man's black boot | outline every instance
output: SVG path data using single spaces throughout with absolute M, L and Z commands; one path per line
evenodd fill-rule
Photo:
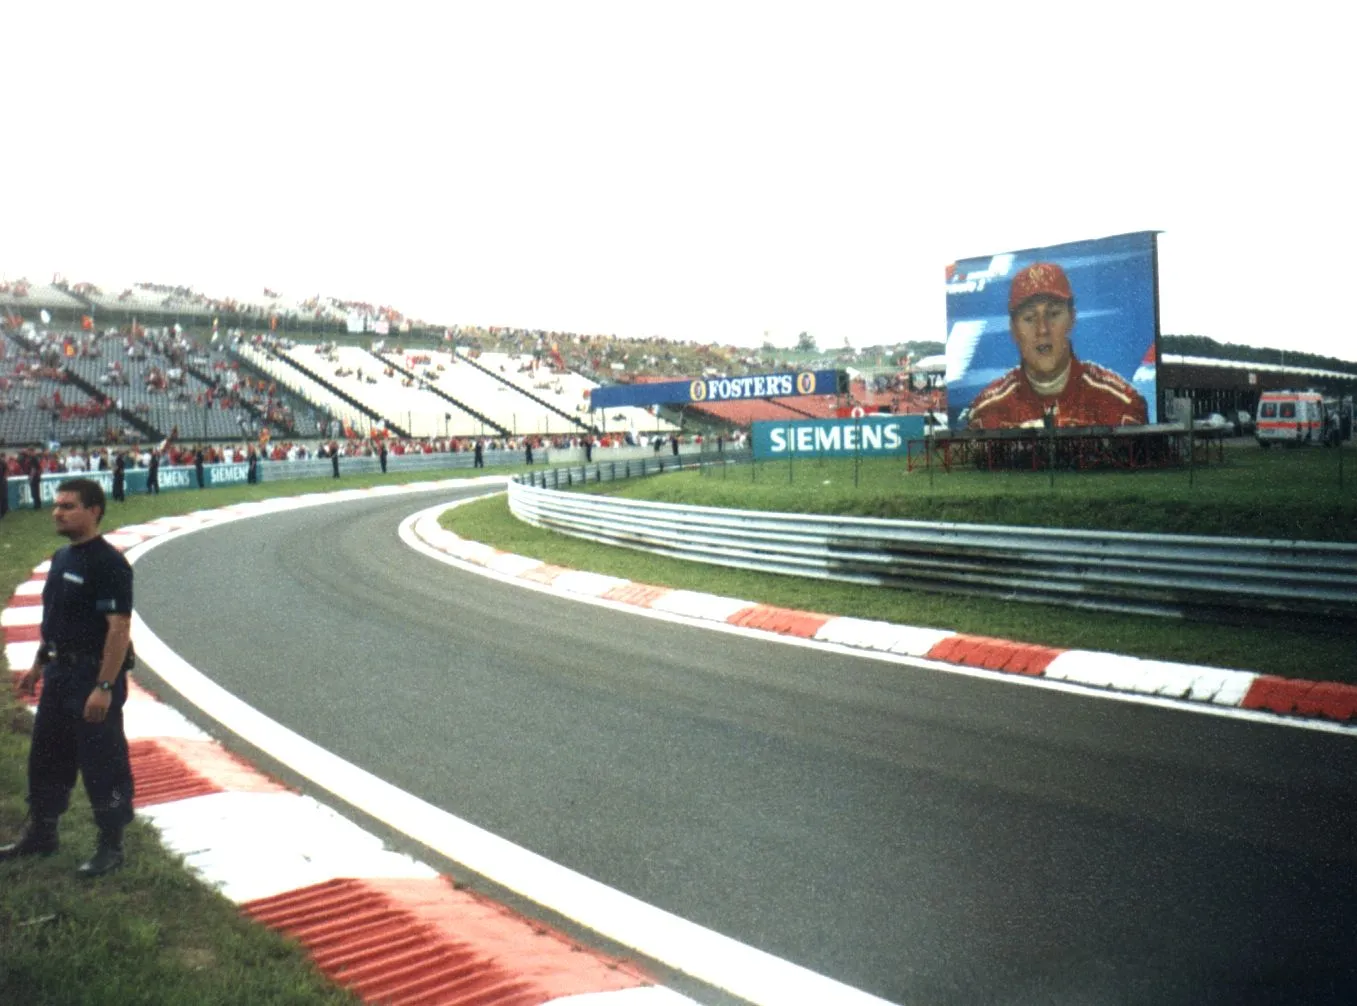
M 30 817 L 20 838 L 13 843 L 0 847 L 0 862 L 33 855 L 49 855 L 57 851 L 59 844 L 56 818 L 34 818 Z
M 82 878 L 94 878 L 110 873 L 123 865 L 122 829 L 101 830 L 97 848 L 93 857 L 78 868 L 77 873 Z

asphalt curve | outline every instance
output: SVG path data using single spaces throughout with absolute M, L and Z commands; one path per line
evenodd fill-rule
M 436 501 L 433 496 L 344 503 L 240 521 L 165 544 L 137 563 L 137 610 L 170 647 L 241 698 L 310 739 L 427 801 L 580 872 L 717 931 L 903 1005 L 1000 1003 L 1167 1004 L 1357 1001 L 1357 740 L 1339 736 L 1059 693 L 670 624 L 544 595 L 451 568 L 406 549 L 396 537 L 399 519 Z

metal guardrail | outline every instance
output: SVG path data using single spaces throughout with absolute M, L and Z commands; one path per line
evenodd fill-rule
M 569 486 L 627 476 L 620 472 L 594 471 L 604 465 L 584 467 L 553 476 L 524 476 L 508 486 L 510 511 L 527 523 L 602 543 L 640 549 L 667 556 L 747 569 L 891 587 L 955 592 L 1068 605 L 1082 608 L 1254 623 L 1269 614 L 1293 623 L 1296 617 L 1348 623 L 1357 621 L 1357 545 L 1349 544 L 957 524 L 716 509 L 557 491 Z M 629 475 L 646 474 L 633 461 Z
M 550 467 L 516 476 L 513 481 L 545 489 L 556 489 L 678 471 L 684 469 L 711 468 L 721 463 L 742 464 L 752 460 L 752 452 L 748 449 L 727 451 L 719 455 L 688 452 L 673 456 L 667 449 L 663 452 L 657 452 L 652 456 L 636 457 L 612 461 Z

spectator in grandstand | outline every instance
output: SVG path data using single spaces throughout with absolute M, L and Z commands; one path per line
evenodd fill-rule
M 1081 361 L 1074 355 L 1070 337 L 1076 320 L 1074 295 L 1064 270 L 1058 264 L 1039 262 L 1020 270 L 1011 283 L 1008 303 L 1011 334 L 1020 356 L 1020 364 L 978 392 L 969 409 L 969 428 L 988 429 L 1041 426 L 1047 414 L 1052 414 L 1055 425 L 1067 427 L 1140 425 L 1147 423 L 1147 404 L 1131 384 L 1114 372 L 1094 363 Z

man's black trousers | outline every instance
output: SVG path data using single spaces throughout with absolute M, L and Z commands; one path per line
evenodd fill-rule
M 84 707 L 98 677 L 99 659 L 93 656 L 71 660 L 61 659 L 46 666 L 29 756 L 29 805 L 34 818 L 55 818 L 66 811 L 79 771 L 93 810 L 95 822 L 101 830 L 120 830 L 133 819 L 133 785 L 128 748 L 123 729 L 123 709 L 127 693 L 126 674 L 120 675 L 114 686 L 110 708 L 102 724 L 84 721 Z

